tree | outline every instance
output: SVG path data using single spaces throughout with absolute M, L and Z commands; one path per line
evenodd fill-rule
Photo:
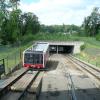
M 21 0 L 10 0 L 10 2 L 12 6 L 13 10 L 17 10 L 18 9 L 19 1 Z
M 6 13 L 7 9 L 6 9 L 8 6 L 6 2 L 6 0 L 0 0 L 0 10 L 4 13 Z
M 26 13 L 25 12 L 22 16 L 22 20 L 23 26 L 22 33 L 23 35 L 27 34 L 31 34 L 29 33 L 33 34 L 37 33 L 39 31 L 40 27 L 39 20 L 38 22 L 38 17 L 34 14 L 30 12 Z
M 4 21 L 2 27 L 2 35 L 1 36 L 2 40 L 4 40 L 5 42 L 5 40 L 12 44 L 16 42 L 16 41 L 20 39 L 20 22 L 19 18 L 20 20 L 21 10 L 16 10 L 11 12 L 10 11 L 9 18 Z
M 6 27 L 6 24 L 9 16 L 9 12 L 8 9 L 10 6 L 7 1 L 8 0 L 0 0 L 0 40 L 2 38 L 3 34 L 6 30 L 5 31 Z M 5 41 L 6 41 L 6 40 L 5 39 Z
M 100 17 L 99 8 L 97 7 L 95 7 L 92 12 L 90 16 L 88 16 L 85 18 L 82 26 L 83 26 L 85 31 L 88 36 L 96 36 L 94 35 L 98 34 L 98 32 L 100 28 Z
M 20 27 L 21 25 L 20 26 L 21 22 L 20 24 L 20 18 L 22 13 L 20 9 L 16 9 L 18 10 L 15 10 L 10 13 L 9 20 L 10 28 L 9 26 L 9 31 L 11 34 L 12 39 L 15 41 L 19 40 L 17 41 L 19 41 L 21 37 Z
M 33 13 L 29 13 L 31 12 L 25 13 L 23 14 L 21 10 L 19 8 L 18 10 L 18 5 L 20 0 L 0 0 L 0 42 L 2 41 L 3 44 L 7 44 L 8 43 L 13 44 L 18 41 L 18 42 L 21 41 L 22 36 L 27 35 L 31 33 L 32 34 L 34 34 L 38 32 L 40 28 L 40 24 L 38 20 L 38 17 Z M 9 11 L 8 8 L 11 7 L 14 9 L 11 11 Z

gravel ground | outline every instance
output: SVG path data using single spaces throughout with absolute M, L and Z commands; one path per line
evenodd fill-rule
M 43 78 L 42 89 L 42 91 L 40 95 L 39 100 L 69 100 L 68 89 L 67 84 L 67 80 L 65 76 L 64 78 L 64 74 L 62 72 L 61 67 L 62 69 L 62 64 L 60 63 L 56 57 L 58 57 L 54 55 L 50 57 L 50 60 L 48 65 L 50 66 L 48 66 L 50 70 L 46 72 Z
M 39 99 L 40 100 L 48 100 L 46 99 L 51 100 L 70 100 L 70 92 L 71 92 L 68 86 L 69 83 L 67 78 L 65 74 L 66 72 L 70 73 L 70 74 L 72 78 L 72 80 L 74 84 L 76 97 L 77 97 L 77 100 L 100 100 L 100 90 L 96 88 L 96 87 L 94 83 L 87 75 L 77 68 L 74 64 L 70 63 L 70 61 L 64 57 L 65 56 L 58 54 L 60 55 L 55 54 L 53 55 L 51 55 L 49 60 L 47 66 L 49 69 L 50 70 L 46 72 L 43 78 L 42 89 Z

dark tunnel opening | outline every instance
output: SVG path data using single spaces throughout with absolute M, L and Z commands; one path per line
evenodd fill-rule
M 50 53 L 58 53 L 61 54 L 59 53 L 64 54 L 72 54 L 74 49 L 74 45 L 50 45 Z
M 58 53 L 62 53 L 67 54 L 73 53 L 74 46 L 73 46 L 67 45 L 69 46 L 58 46 Z
M 49 52 L 52 53 L 57 53 L 57 45 L 50 45 L 49 48 Z

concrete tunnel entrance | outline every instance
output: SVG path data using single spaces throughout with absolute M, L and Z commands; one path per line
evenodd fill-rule
M 52 53 L 58 53 L 61 54 L 59 53 L 64 54 L 72 54 L 74 49 L 74 45 L 50 45 L 50 50 L 49 48 L 51 54 Z

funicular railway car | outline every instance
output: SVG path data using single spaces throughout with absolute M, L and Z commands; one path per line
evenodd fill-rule
M 35 69 L 39 68 L 38 69 L 42 68 L 42 69 L 46 67 L 46 63 L 48 59 L 49 55 L 49 43 L 45 42 L 37 42 L 36 44 L 31 46 L 30 48 L 26 49 L 23 53 L 23 66 L 29 68 L 37 68 Z

